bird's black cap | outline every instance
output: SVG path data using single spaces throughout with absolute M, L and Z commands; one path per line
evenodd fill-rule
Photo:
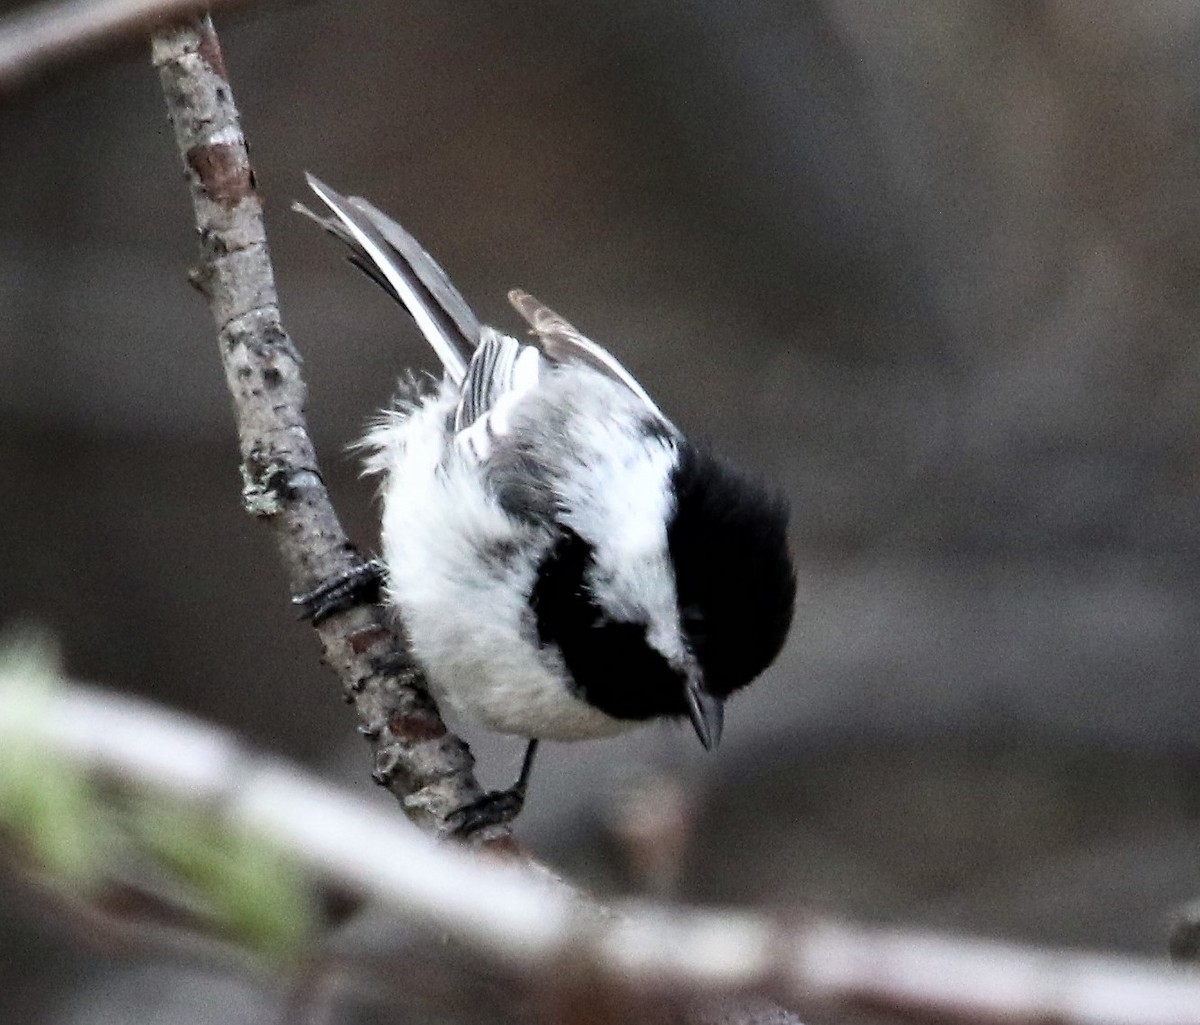
M 795 572 L 787 544 L 788 507 L 780 496 L 738 472 L 703 447 L 684 442 L 671 480 L 677 504 L 667 532 L 684 632 L 702 670 L 705 691 L 721 699 L 761 674 L 780 652 L 793 617 L 796 586 Z

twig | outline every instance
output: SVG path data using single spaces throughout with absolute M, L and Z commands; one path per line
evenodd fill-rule
M 247 0 L 62 0 L 32 5 L 13 12 L 0 20 L 0 100 L 30 88 L 51 74 L 70 64 L 117 46 L 142 40 L 153 30 L 177 19 L 212 9 L 231 7 Z
M 217 809 L 230 829 L 251 830 L 271 837 L 311 872 L 403 910 L 407 919 L 448 933 L 524 979 L 585 979 L 591 992 L 671 1003 L 755 992 L 782 997 L 810 1014 L 876 1012 L 912 1022 L 1008 1025 L 1192 1025 L 1200 1019 L 1200 976 L 1133 958 L 1037 949 L 912 931 L 879 929 L 814 917 L 788 922 L 753 914 L 629 904 L 606 914 L 527 864 L 482 859 L 433 842 L 371 803 L 306 777 L 290 766 L 250 754 L 225 733 L 145 703 L 63 684 L 45 698 L 51 705 L 41 710 L 46 745 L 83 767 L 168 792 L 176 799 Z M 0 737 L 28 723 L 0 702 Z M 748 1019 L 734 1008 L 725 1020 L 768 1022 L 771 1011 Z M 163 756 L 170 751 L 196 752 L 190 762 Z
M 219 348 L 237 417 L 246 507 L 273 530 L 294 594 L 360 566 L 362 561 L 343 531 L 324 486 L 304 417 L 306 393 L 297 352 L 282 325 L 260 204 L 237 112 L 211 20 L 205 17 L 155 32 L 152 49 L 191 193 L 201 249 L 200 264 L 192 279 L 207 297 L 217 327 Z M 388 787 L 416 823 L 432 833 L 445 833 L 447 815 L 481 797 L 468 747 L 448 731 L 402 641 L 378 607 L 362 605 L 323 621 L 317 628 L 326 662 L 338 674 L 375 750 L 375 780 Z M 491 827 L 473 838 L 477 843 L 511 846 L 507 827 Z

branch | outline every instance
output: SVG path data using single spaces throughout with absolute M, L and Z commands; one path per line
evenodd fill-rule
M 362 560 L 344 532 L 326 492 L 304 416 L 306 389 L 300 373 L 300 357 L 282 324 L 260 205 L 242 131 L 211 20 L 206 17 L 156 32 L 151 45 L 192 198 L 202 255 L 192 279 L 207 297 L 217 329 L 219 350 L 236 412 L 247 510 L 268 525 L 275 536 L 293 595 L 361 566 Z M 375 779 L 394 794 L 413 821 L 431 833 L 445 834 L 448 815 L 481 797 L 468 747 L 445 728 L 420 671 L 381 609 L 362 604 L 317 625 L 325 662 L 337 673 L 375 751 Z M 472 839 L 479 844 L 511 846 L 508 827 L 489 827 Z
M 63 0 L 59 2 L 45 2 L 19 9 L 0 20 L 0 100 L 34 86 L 50 75 L 73 63 L 124 44 L 142 41 L 152 31 L 174 20 L 211 9 L 231 7 L 247 0 Z
M 94 772 L 166 793 L 178 801 L 214 810 L 228 829 L 268 836 L 311 873 L 402 910 L 406 920 L 449 934 L 545 995 L 584 984 L 590 1001 L 667 1006 L 734 994 L 763 993 L 787 1000 L 808 1014 L 889 1014 L 909 1022 L 1038 1025 L 1195 1025 L 1200 1004 L 1200 976 L 1134 958 L 1028 948 L 908 930 L 872 928 L 813 916 L 790 922 L 749 913 L 629 904 L 606 913 L 528 864 L 482 859 L 432 841 L 373 804 L 305 776 L 293 767 L 250 753 L 227 734 L 146 703 L 63 684 L 43 697 L 41 738 L 55 756 Z M 0 692 L 0 741 L 29 737 L 28 714 Z

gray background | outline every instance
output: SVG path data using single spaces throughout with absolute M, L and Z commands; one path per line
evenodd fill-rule
M 308 170 L 389 210 L 436 254 L 486 319 L 515 329 L 503 292 L 523 286 L 613 349 L 674 418 L 788 491 L 801 585 L 796 626 L 779 664 L 731 705 L 722 752 L 708 757 L 685 731 L 657 727 L 617 742 L 549 747 L 520 832 L 543 855 L 599 886 L 623 885 L 602 826 L 633 765 L 656 767 L 690 794 L 697 818 L 681 892 L 701 899 L 842 910 L 865 918 L 957 926 L 1022 939 L 1162 953 L 1169 911 L 1200 890 L 1197 612 L 1200 358 L 1195 341 L 1200 232 L 1200 7 L 1182 1 L 819 0 L 629 4 L 429 1 L 268 5 L 217 21 L 264 198 L 286 323 L 307 361 L 311 424 L 342 516 L 365 549 L 376 543 L 371 492 L 344 451 L 406 367 L 433 365 L 406 319 L 289 208 Z M 184 280 L 195 250 L 189 208 L 154 73 L 136 48 L 58 79 L 0 112 L 0 623 L 32 617 L 59 633 L 73 674 L 201 714 L 366 792 L 367 754 L 305 627 L 295 622 L 268 537 L 240 512 L 235 437 L 206 309 Z M 86 953 L 0 903 L 0 1020 L 84 1023 L 253 1021 L 269 998 L 207 975 L 168 975 L 160 963 Z M 485 738 L 477 748 L 487 780 L 504 783 L 519 765 L 519 745 Z

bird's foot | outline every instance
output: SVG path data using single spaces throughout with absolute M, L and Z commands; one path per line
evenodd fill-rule
M 459 809 L 446 819 L 454 837 L 465 838 L 489 826 L 509 824 L 522 811 L 525 800 L 525 787 L 518 785 L 506 790 L 490 791 L 477 800 Z
M 459 838 L 465 838 L 488 826 L 508 824 L 520 813 L 523 807 L 539 743 L 538 739 L 531 739 L 527 745 L 518 779 L 512 787 L 506 790 L 488 792 L 483 797 L 451 814 L 447 819 L 453 835 Z
M 378 601 L 385 576 L 385 566 L 379 559 L 372 559 L 360 563 L 348 570 L 323 582 L 315 588 L 292 598 L 293 604 L 301 608 L 301 618 L 310 620 L 315 626 L 335 614 L 362 603 L 374 603 Z

